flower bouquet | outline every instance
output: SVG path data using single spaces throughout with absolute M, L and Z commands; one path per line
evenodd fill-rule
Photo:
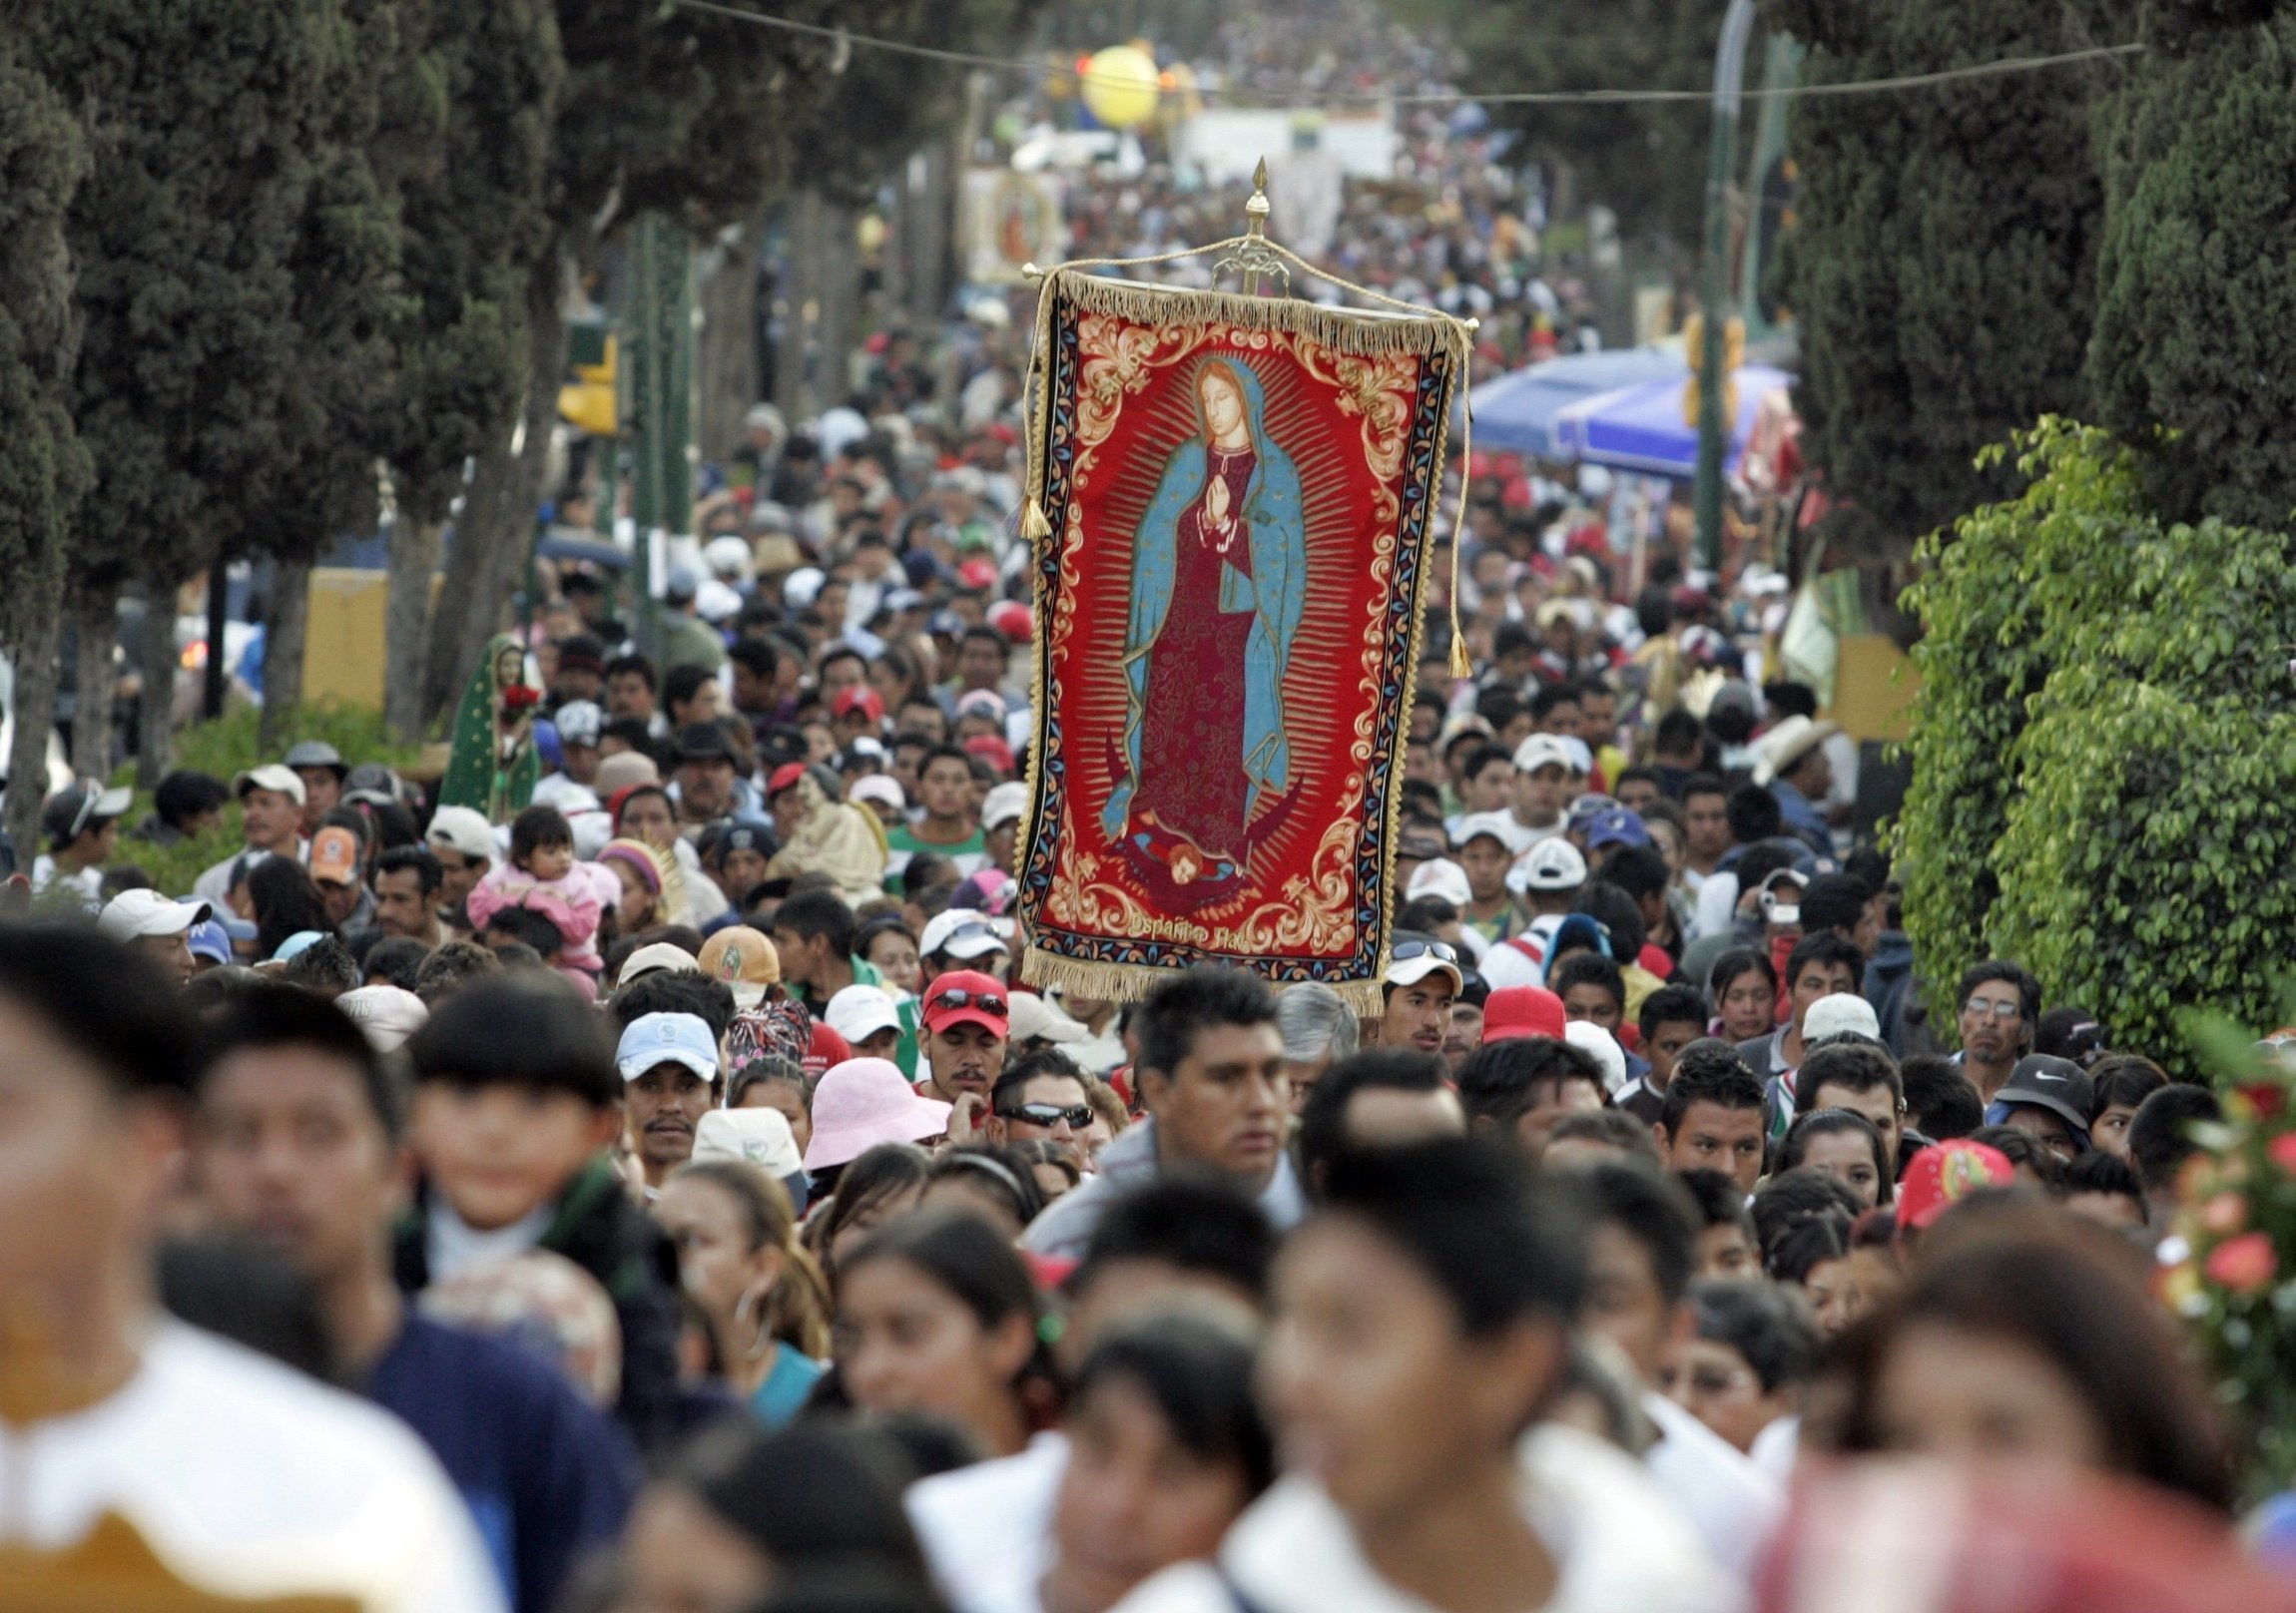
M 2181 1317 L 2196 1329 L 2244 1459 L 2243 1488 L 2252 1500 L 2296 1487 L 2296 1046 L 2252 1043 L 2227 1024 L 2209 1023 L 2195 1029 L 2211 1065 L 2220 1072 L 2225 1121 L 2193 1127 L 2202 1151 L 2187 1162 L 2178 1184 L 2180 1210 L 2174 1230 L 2184 1253 L 2164 1274 L 2165 1295 Z

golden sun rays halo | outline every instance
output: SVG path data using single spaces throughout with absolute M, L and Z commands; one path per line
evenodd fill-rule
M 1272 857 L 1291 860 L 1327 831 L 1333 812 L 1361 813 L 1363 779 L 1341 708 L 1356 703 L 1331 699 L 1334 674 L 1372 695 L 1378 674 L 1376 606 L 1358 606 L 1355 567 L 1380 539 L 1377 517 L 1338 493 L 1348 484 L 1351 452 L 1364 452 L 1368 426 L 1336 378 L 1309 374 L 1293 363 L 1254 363 L 1262 345 L 1275 358 L 1292 344 L 1281 335 L 1246 347 L 1217 340 L 1188 346 L 1120 404 L 1145 427 L 1122 462 L 1104 469 L 1095 463 L 1105 446 L 1097 442 L 1078 457 L 1071 486 L 1079 538 L 1115 575 L 1128 572 L 1137 531 L 1176 448 L 1203 433 L 1199 376 L 1212 364 L 1251 368 L 1264 396 L 1259 426 L 1300 472 L 1308 566 L 1301 619 L 1283 682 L 1285 717 L 1307 802 L 1318 803 L 1323 815 L 1298 814 L 1281 826 L 1262 847 Z M 1070 645 L 1060 677 L 1065 706 L 1086 730 L 1121 728 L 1128 710 L 1121 673 L 1126 625 L 1118 612 L 1103 612 Z M 1070 759 L 1075 806 L 1104 797 L 1114 784 L 1108 759 L 1086 746 Z

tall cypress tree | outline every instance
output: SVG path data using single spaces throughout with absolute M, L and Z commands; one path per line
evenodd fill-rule
M 2172 516 L 2218 515 L 2232 521 L 2284 532 L 2296 521 L 2296 446 L 2287 427 L 2296 414 L 2296 6 L 2261 0 L 2160 0 L 2148 8 L 2147 51 L 2129 67 L 2126 88 L 2098 121 L 2109 199 L 2090 371 L 2100 419 L 2146 455 L 2148 489 Z
M 393 331 L 395 363 L 382 423 L 396 506 L 391 536 L 385 704 L 392 725 L 409 738 L 422 726 L 422 677 L 431 631 L 431 587 L 449 507 L 462 488 L 466 462 L 508 443 L 528 371 L 528 289 L 536 268 L 554 249 L 545 198 L 550 139 L 564 69 L 553 0 L 498 0 L 476 6 L 445 0 L 404 0 L 412 38 L 384 114 L 390 154 L 382 167 L 401 214 L 403 297 Z
M 2003 474 L 1974 468 L 1976 453 L 2048 412 L 2080 414 L 2088 400 L 2082 373 L 2093 305 L 2102 192 L 2090 146 L 2089 113 L 2107 70 L 2072 67 L 1881 94 L 1807 98 L 1795 104 L 1789 138 L 1803 184 L 1775 285 L 1800 325 L 1804 448 L 1829 487 L 1904 543 L 2008 490 Z M 2065 51 L 2090 41 L 2068 36 L 2063 0 L 1904 0 L 1888 5 L 1825 0 L 1766 0 L 1765 17 L 1809 46 L 1805 82 L 1828 85 Z
M 93 473 L 67 406 L 79 328 L 71 303 L 72 267 L 63 232 L 68 208 L 88 164 L 79 129 L 62 100 L 0 35 L 0 418 L 10 422 L 7 447 L 0 460 L 0 641 L 12 652 L 16 725 L 12 753 L 0 761 L 14 787 L 7 792 L 5 828 L 21 851 L 33 847 L 44 785 L 45 742 L 53 717 L 58 614 L 67 534 Z
M 212 560 L 261 497 L 281 447 L 281 405 L 300 361 L 294 265 L 325 117 L 328 0 L 235 0 L 227 7 L 186 0 L 19 0 L 11 26 L 85 128 L 94 167 L 73 201 L 66 234 L 77 266 L 76 301 L 86 323 L 73 384 L 73 416 L 95 462 L 96 487 L 81 506 L 70 543 L 69 588 L 84 636 L 108 643 L 119 596 L 139 587 L 162 615 L 172 615 L 176 587 Z M 83 712 L 101 704 L 83 688 Z

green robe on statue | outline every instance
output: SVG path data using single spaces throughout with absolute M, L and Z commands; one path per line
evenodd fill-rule
M 504 823 L 529 805 L 540 774 L 531 735 L 536 693 L 524 689 L 524 651 L 514 638 L 501 634 L 490 641 L 484 658 L 470 679 L 454 716 L 449 764 L 440 788 L 439 805 L 466 806 L 482 811 L 492 823 Z M 524 700 L 508 698 L 513 689 L 522 691 Z

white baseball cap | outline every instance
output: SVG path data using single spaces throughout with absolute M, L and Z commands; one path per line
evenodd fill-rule
M 102 935 L 120 943 L 147 936 L 166 936 L 184 933 L 212 917 L 212 906 L 204 901 L 188 904 L 179 902 L 155 890 L 146 888 L 123 891 L 104 906 L 97 925 Z
M 1511 848 L 1514 843 L 1514 825 L 1510 814 L 1503 811 L 1488 811 L 1468 814 L 1461 818 L 1452 842 L 1461 850 L 1474 838 L 1484 836 L 1498 840 L 1502 846 Z
M 758 1167 L 778 1180 L 798 1173 L 804 1168 L 787 1117 L 776 1109 L 751 1107 L 738 1110 L 713 1110 L 703 1115 L 697 1127 L 692 1159 L 698 1163 L 716 1159 L 741 1160 Z
M 1806 1045 L 1836 1034 L 1857 1033 L 1878 1042 L 1881 1038 L 1878 1017 L 1874 1008 L 1867 999 L 1855 992 L 1840 992 L 1827 995 L 1813 1002 L 1805 1014 L 1802 1034 Z
M 428 1008 L 418 996 L 397 986 L 379 982 L 352 989 L 336 999 L 336 1006 L 357 1025 L 375 1051 L 385 1053 L 397 1050 L 428 1020 Z
M 1518 773 L 1533 773 L 1547 765 L 1559 766 L 1567 773 L 1573 769 L 1573 757 L 1566 743 L 1561 737 L 1547 734 L 1533 734 L 1524 740 L 1513 755 L 1513 765 Z
M 1577 888 L 1586 881 L 1587 868 L 1583 855 L 1562 835 L 1556 833 L 1536 842 L 1519 858 L 1508 876 L 1508 884 L 1519 891 L 1563 891 Z
M 898 1030 L 901 1023 L 897 1007 L 889 994 L 875 985 L 855 984 L 842 989 L 832 996 L 826 1006 L 824 1017 L 831 1028 L 850 1045 L 858 1047 L 864 1040 L 887 1029 Z
M 987 793 L 983 803 L 981 821 L 984 832 L 990 832 L 1006 824 L 1018 821 L 1025 811 L 1027 804 L 1027 788 L 1019 782 L 1007 782 L 996 786 Z
M 854 781 L 848 790 L 848 801 L 857 804 L 874 804 L 883 806 L 897 812 L 906 810 L 905 795 L 899 783 L 888 775 L 871 774 Z
M 1455 862 L 1446 858 L 1428 859 L 1414 870 L 1406 888 L 1406 899 L 1411 900 L 1426 896 L 1435 896 L 1462 907 L 1472 900 L 1472 891 L 1463 869 Z
M 448 806 L 435 809 L 425 833 L 425 840 L 435 846 L 442 846 L 464 857 L 492 862 L 496 856 L 496 848 L 490 824 L 484 814 L 471 807 Z
M 1614 1095 L 1625 1086 L 1627 1075 L 1627 1067 L 1623 1050 L 1610 1032 L 1587 1019 L 1566 1022 L 1564 1038 L 1567 1044 L 1585 1050 L 1602 1066 L 1605 1091 Z
M 1436 972 L 1447 972 L 1452 978 L 1454 989 L 1463 987 L 1463 971 L 1453 947 L 1435 937 L 1408 931 L 1398 932 L 1392 948 L 1390 961 L 1383 977 L 1385 984 L 1400 987 L 1412 985 Z
M 299 806 L 305 804 L 306 794 L 303 782 L 297 774 L 281 764 L 269 764 L 238 774 L 234 781 L 234 798 L 244 798 L 251 790 L 265 790 L 287 796 Z
M 999 951 L 1009 951 L 1009 945 L 987 914 L 969 908 L 948 908 L 929 921 L 920 936 L 918 946 L 920 957 L 941 953 L 962 960 L 971 961 Z
M 1088 1027 L 1042 996 L 1027 992 L 1015 992 L 1009 999 L 1010 1043 L 1017 1045 L 1032 1039 L 1058 1043 L 1076 1042 L 1085 1039 L 1091 1034 Z
M 671 942 L 660 941 L 636 948 L 623 962 L 615 981 L 616 987 L 625 986 L 648 973 L 662 971 L 699 973 L 701 966 L 695 954 Z

